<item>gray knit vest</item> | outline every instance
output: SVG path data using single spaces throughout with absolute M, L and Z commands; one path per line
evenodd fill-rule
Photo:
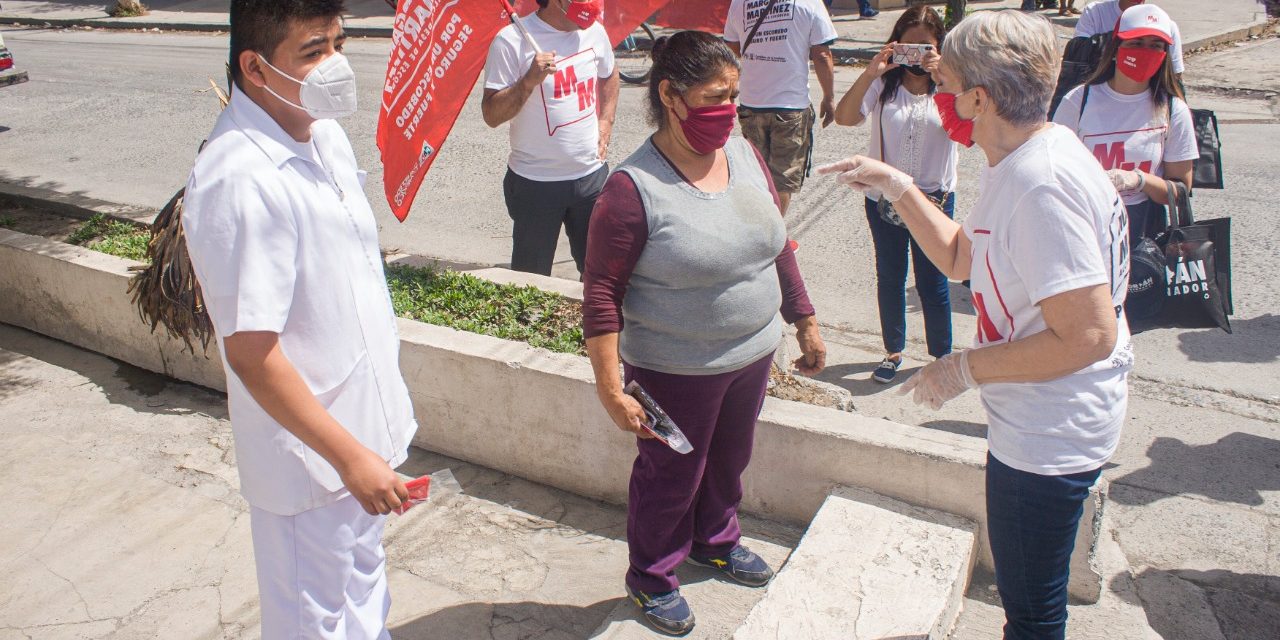
M 616 169 L 630 175 L 640 194 L 648 225 L 647 241 L 634 269 L 623 302 L 623 328 L 619 340 L 621 357 L 629 364 L 654 371 L 684 375 L 710 375 L 737 370 L 775 351 L 782 335 L 781 290 L 775 262 L 786 241 L 786 229 L 768 188 L 767 179 L 748 141 L 735 136 L 725 147 L 731 177 L 726 191 L 708 194 L 685 182 L 649 139 Z

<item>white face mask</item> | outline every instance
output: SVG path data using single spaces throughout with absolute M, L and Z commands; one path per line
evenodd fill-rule
M 335 53 L 311 70 L 301 82 L 275 67 L 259 54 L 259 59 L 278 74 L 300 85 L 300 105 L 286 99 L 264 84 L 266 91 L 288 105 L 304 111 L 314 119 L 328 119 L 345 117 L 353 114 L 357 109 L 357 98 L 355 74 L 346 57 L 340 53 Z

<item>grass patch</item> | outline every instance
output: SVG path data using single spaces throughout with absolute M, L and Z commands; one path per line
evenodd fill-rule
M 396 265 L 387 267 L 388 285 L 396 314 L 405 318 L 510 340 L 525 342 L 533 346 L 563 353 L 585 355 L 585 345 L 582 333 L 580 303 L 555 293 L 545 291 L 529 286 L 522 287 L 495 283 L 467 274 L 441 269 Z
M 67 242 L 112 255 L 137 261 L 145 261 L 150 232 L 147 228 L 124 222 L 107 219 L 104 214 L 96 214 L 85 222 L 68 236 Z
M 13 216 L 9 215 L 0 216 L 0 228 L 11 228 L 15 226 L 17 221 Z
M 149 9 L 141 2 L 137 0 L 118 0 L 110 5 L 107 12 L 110 17 L 119 18 L 123 18 L 144 16 L 149 14 Z

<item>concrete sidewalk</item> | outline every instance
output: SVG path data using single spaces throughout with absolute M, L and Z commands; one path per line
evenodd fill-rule
M 225 0 L 152 0 L 145 3 L 151 10 L 148 15 L 134 18 L 111 18 L 105 11 L 108 0 L 65 0 L 58 2 L 23 0 L 7 0 L 0 12 L 0 23 L 39 26 L 195 31 L 224 31 L 229 27 Z M 1261 32 L 1268 22 L 1265 8 L 1259 0 L 1217 0 L 1209 12 L 1200 0 L 1159 0 L 1159 5 L 1167 10 L 1179 25 L 1186 50 L 1241 39 Z M 873 55 L 885 41 L 902 10 L 885 10 L 875 19 L 861 19 L 856 10 L 836 9 L 832 13 L 839 37 L 833 51 L 840 60 L 864 59 Z M 384 0 L 349 0 L 347 30 L 353 36 L 390 37 L 394 19 L 392 11 Z M 1055 24 L 1061 37 L 1070 38 L 1077 18 L 1058 16 L 1055 10 L 1040 11 Z M 1012 9 L 1020 6 L 1020 0 L 988 0 L 969 3 L 970 11 Z M 1081 8 L 1088 3 L 1082 1 L 1077 4 Z

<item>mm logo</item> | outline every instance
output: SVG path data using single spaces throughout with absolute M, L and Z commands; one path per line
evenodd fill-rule
M 554 136 L 559 129 L 596 116 L 597 85 L 595 58 L 595 49 L 587 49 L 557 61 L 557 69 L 554 75 L 542 84 L 540 88 L 545 112 L 548 136 Z

